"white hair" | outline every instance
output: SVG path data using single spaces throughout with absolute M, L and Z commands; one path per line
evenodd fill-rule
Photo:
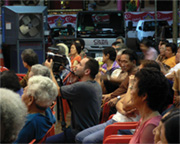
M 0 141 L 3 142 L 10 143 L 16 140 L 18 134 L 20 130 L 21 130 L 25 123 L 27 112 L 27 108 L 23 102 L 21 100 L 20 96 L 16 93 L 8 89 L 2 88 L 0 88 L 0 108 L 1 126 L 0 124 L 1 134 Z
M 65 51 L 65 54 L 68 58 L 69 53 L 69 49 L 67 45 L 63 43 L 58 43 L 57 46 L 62 46 L 63 47 Z
M 49 107 L 56 98 L 58 94 L 58 90 L 56 85 L 55 84 L 50 78 L 42 76 L 38 75 L 40 76 L 34 76 L 29 79 L 28 82 L 27 92 L 26 95 L 31 96 L 33 96 L 37 105 L 41 107 L 45 108 Z
M 33 74 L 33 76 L 38 75 L 46 76 L 47 77 L 51 78 L 50 70 L 45 66 L 44 66 L 40 64 L 36 64 L 31 67 L 31 71 Z
M 123 51 L 127 50 L 126 49 L 122 49 L 117 52 L 117 56 L 122 55 Z

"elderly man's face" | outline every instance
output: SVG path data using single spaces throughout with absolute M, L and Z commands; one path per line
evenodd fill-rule
M 120 60 L 122 70 L 128 72 L 131 70 L 134 64 L 129 58 L 129 55 L 125 54 L 122 54 Z
M 80 62 L 80 63 L 76 65 L 74 72 L 77 76 L 82 77 L 84 76 L 85 72 L 85 65 L 88 60 L 88 58 L 83 58 Z

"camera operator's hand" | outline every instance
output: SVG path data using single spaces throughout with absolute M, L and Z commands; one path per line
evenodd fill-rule
M 47 59 L 44 64 L 44 65 L 50 69 L 52 69 L 53 65 L 53 59 L 50 59 L 50 63 L 48 60 L 49 59 Z

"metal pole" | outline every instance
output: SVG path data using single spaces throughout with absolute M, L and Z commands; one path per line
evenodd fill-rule
M 178 10 L 177 12 L 178 1 L 177 0 L 173 0 L 173 43 L 177 44 L 177 40 L 178 28 L 177 29 L 178 25 L 178 15 L 177 14 Z
M 157 0 L 155 0 L 155 47 L 157 44 Z

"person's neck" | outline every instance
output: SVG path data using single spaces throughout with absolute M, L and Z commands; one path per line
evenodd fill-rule
M 36 106 L 31 106 L 28 110 L 29 115 L 30 114 L 39 113 L 45 115 L 45 111 L 43 110 L 38 109 Z
M 134 65 L 128 72 L 128 75 L 130 75 L 133 71 L 137 69 L 138 68 Z
M 27 66 L 28 71 L 30 71 L 31 70 L 31 66 Z
M 106 62 L 107 66 L 107 70 L 110 70 L 112 67 L 114 62 L 110 60 L 109 60 Z
M 76 58 L 74 57 L 78 56 L 77 52 L 76 54 L 71 54 L 71 57 Z
M 93 81 L 95 79 L 90 78 L 92 77 L 86 76 L 82 76 L 84 77 L 80 78 L 80 81 Z
M 156 116 L 160 115 L 161 114 L 157 111 L 154 111 L 149 108 L 148 108 L 146 103 L 144 103 L 141 107 L 140 109 L 142 110 L 138 112 L 140 112 L 140 115 L 142 119 L 142 124 L 149 119 Z

